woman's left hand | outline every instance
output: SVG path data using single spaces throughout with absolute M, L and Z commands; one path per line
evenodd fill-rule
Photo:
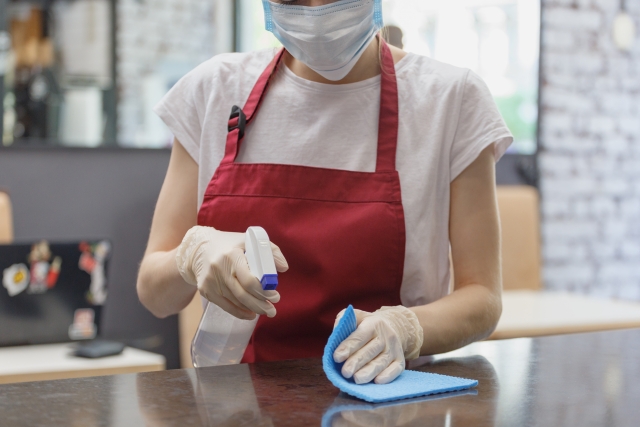
M 383 307 L 375 312 L 371 313 L 359 310 L 355 310 L 358 326 L 356 330 L 336 348 L 333 357 L 336 363 L 344 363 L 341 373 L 346 378 L 353 378 L 357 384 L 367 383 L 375 379 L 376 384 L 385 384 L 391 382 L 405 370 L 405 360 L 412 360 L 419 356 L 423 341 L 423 330 L 419 323 L 417 316 L 410 310 L 402 306 L 395 307 Z M 336 324 L 344 313 L 344 309 L 337 317 Z

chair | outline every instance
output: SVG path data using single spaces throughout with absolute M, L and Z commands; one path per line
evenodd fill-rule
M 543 289 L 541 277 L 541 257 L 539 203 L 538 193 L 533 187 L 519 186 L 498 186 L 497 195 L 502 233 L 503 312 L 496 329 L 489 339 L 503 339 L 631 328 L 640 326 L 640 303 L 628 301 L 619 301 L 571 292 L 552 291 Z
M 502 274 L 503 290 L 541 290 L 541 252 L 539 214 L 539 199 L 537 191 L 534 187 L 526 186 L 497 186 L 497 199 L 501 230 Z M 450 266 L 450 292 L 454 289 L 454 276 L 451 252 L 449 256 Z
M 13 242 L 14 235 L 13 230 L 13 223 L 11 202 L 8 194 L 4 192 L 0 191 L 0 244 L 9 244 Z
M 533 187 L 527 186 L 497 186 L 497 196 L 502 236 L 502 277 L 504 290 L 541 290 L 542 286 L 541 273 L 541 252 L 539 206 L 539 198 L 537 190 Z

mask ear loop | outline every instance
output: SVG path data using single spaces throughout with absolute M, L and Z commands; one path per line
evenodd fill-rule
M 269 1 L 271 0 L 262 0 L 263 7 L 265 20 L 265 27 L 266 31 L 271 32 L 273 32 L 273 28 L 274 28 L 272 15 L 270 6 L 269 5 Z
M 382 29 L 384 26 L 381 0 L 374 0 L 374 23 L 377 27 L 378 29 Z

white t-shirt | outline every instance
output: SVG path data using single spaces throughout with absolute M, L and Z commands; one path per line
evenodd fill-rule
M 406 250 L 401 298 L 405 306 L 424 305 L 445 296 L 449 288 L 449 221 L 450 183 L 489 145 L 495 142 L 495 158 L 499 159 L 513 140 L 485 83 L 473 72 L 410 53 L 396 64 L 399 98 L 399 128 L 397 160 L 406 225 Z M 283 64 L 275 75 L 257 116 L 248 127 L 238 158 L 242 163 L 275 163 L 371 172 L 375 171 L 380 98 L 380 76 L 346 85 L 321 84 L 298 77 Z M 200 65 L 179 81 L 156 107 L 156 112 L 199 165 L 198 209 L 202 202 L 205 190 L 224 154 L 228 119 L 233 105 L 243 106 L 258 77 L 276 53 L 274 49 L 248 53 L 236 53 L 219 55 Z

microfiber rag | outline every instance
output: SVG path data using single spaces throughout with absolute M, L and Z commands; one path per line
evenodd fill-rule
M 372 403 L 386 402 L 453 391 L 465 390 L 477 385 L 479 381 L 424 372 L 406 370 L 390 384 L 380 384 L 370 383 L 358 385 L 351 379 L 344 378 L 341 373 L 343 363 L 336 363 L 333 359 L 333 353 L 340 343 L 356 330 L 357 326 L 355 312 L 350 304 L 329 338 L 324 350 L 323 361 L 323 368 L 329 380 L 343 392 Z

